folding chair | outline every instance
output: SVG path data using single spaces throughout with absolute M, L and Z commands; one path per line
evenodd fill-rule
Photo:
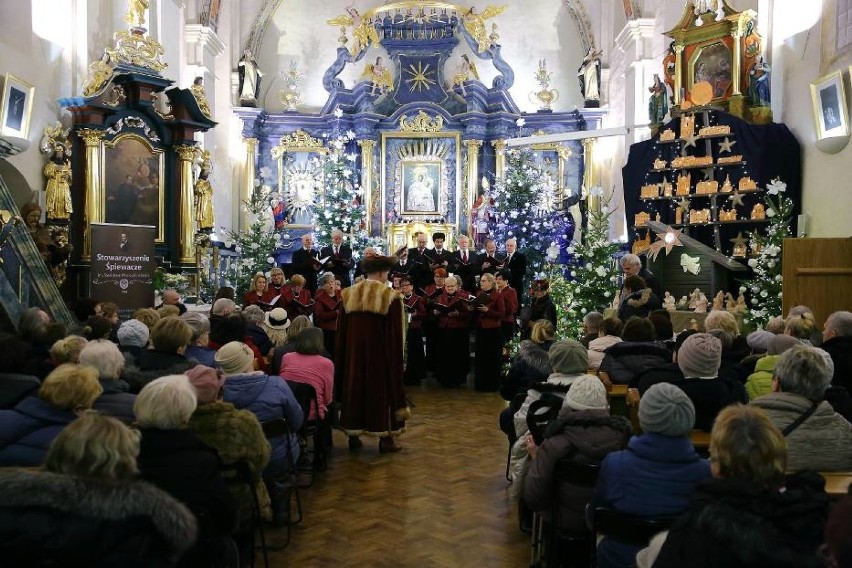
M 327 459 L 330 448 L 329 441 L 331 437 L 331 432 L 328 417 L 320 420 L 319 405 L 315 389 L 309 384 L 288 380 L 287 382 L 293 392 L 296 399 L 302 407 L 305 419 L 301 428 L 297 433 L 300 442 L 301 452 L 306 461 L 310 462 L 310 467 L 304 467 L 297 465 L 298 471 L 310 474 L 308 484 L 300 486 L 304 488 L 311 487 L 314 481 L 316 472 L 323 471 L 327 468 Z M 307 420 L 312 408 L 314 410 L 315 420 Z

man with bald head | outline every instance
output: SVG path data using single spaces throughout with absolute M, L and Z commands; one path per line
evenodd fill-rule
M 319 256 L 317 251 L 313 249 L 313 235 L 309 233 L 302 236 L 302 247 L 293 253 L 291 262 L 293 273 L 302 275 L 306 281 L 305 287 L 313 294 L 317 288 L 317 276 L 321 266 L 318 261 Z

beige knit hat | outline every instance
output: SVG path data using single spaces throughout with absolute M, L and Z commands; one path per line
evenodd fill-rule
M 217 364 L 221 367 L 225 374 L 235 374 L 251 372 L 254 358 L 254 353 L 245 343 L 237 341 L 232 341 L 221 347 L 216 353 L 214 358 Z

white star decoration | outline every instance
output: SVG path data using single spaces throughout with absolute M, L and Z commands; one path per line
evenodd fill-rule
M 737 140 L 731 140 L 726 136 L 723 141 L 719 143 L 719 149 L 720 153 L 725 152 L 731 153 L 733 144 L 736 144 Z

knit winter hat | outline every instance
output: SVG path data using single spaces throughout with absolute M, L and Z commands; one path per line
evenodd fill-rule
M 199 405 L 205 405 L 215 402 L 224 382 L 224 376 L 221 371 L 213 368 L 202 365 L 197 365 L 184 373 L 189 379 L 190 383 L 195 387 L 197 400 Z
M 792 347 L 798 345 L 802 344 L 800 340 L 794 337 L 782 334 L 780 334 L 775 336 L 768 342 L 767 355 L 780 355 Z
M 722 348 L 721 341 L 709 333 L 696 333 L 687 338 L 677 353 L 677 364 L 685 377 L 717 377 L 721 362 Z
M 589 369 L 588 356 L 588 351 L 582 344 L 574 340 L 563 340 L 553 343 L 548 352 L 549 359 L 553 372 L 571 375 L 585 372 Z
M 254 357 L 254 353 L 245 343 L 237 341 L 232 341 L 221 347 L 216 353 L 214 359 L 216 363 L 220 366 L 225 374 L 237 374 L 251 371 Z
M 651 386 L 641 397 L 639 407 L 639 421 L 643 432 L 649 432 L 667 436 L 683 436 L 693 428 L 695 420 L 695 412 L 693 403 L 685 393 L 678 387 L 669 383 L 659 383 Z
M 608 405 L 605 388 L 600 380 L 596 377 L 589 375 L 584 375 L 572 383 L 565 397 L 565 405 L 574 410 L 599 410 L 606 409 Z
M 767 352 L 770 340 L 775 337 L 775 334 L 764 330 L 757 330 L 752 332 L 746 337 L 747 343 L 751 350 L 757 353 L 765 353 Z
M 121 324 L 117 331 L 117 337 L 120 345 L 126 347 L 145 347 L 148 342 L 150 332 L 148 327 L 140 321 L 135 319 L 130 319 Z

